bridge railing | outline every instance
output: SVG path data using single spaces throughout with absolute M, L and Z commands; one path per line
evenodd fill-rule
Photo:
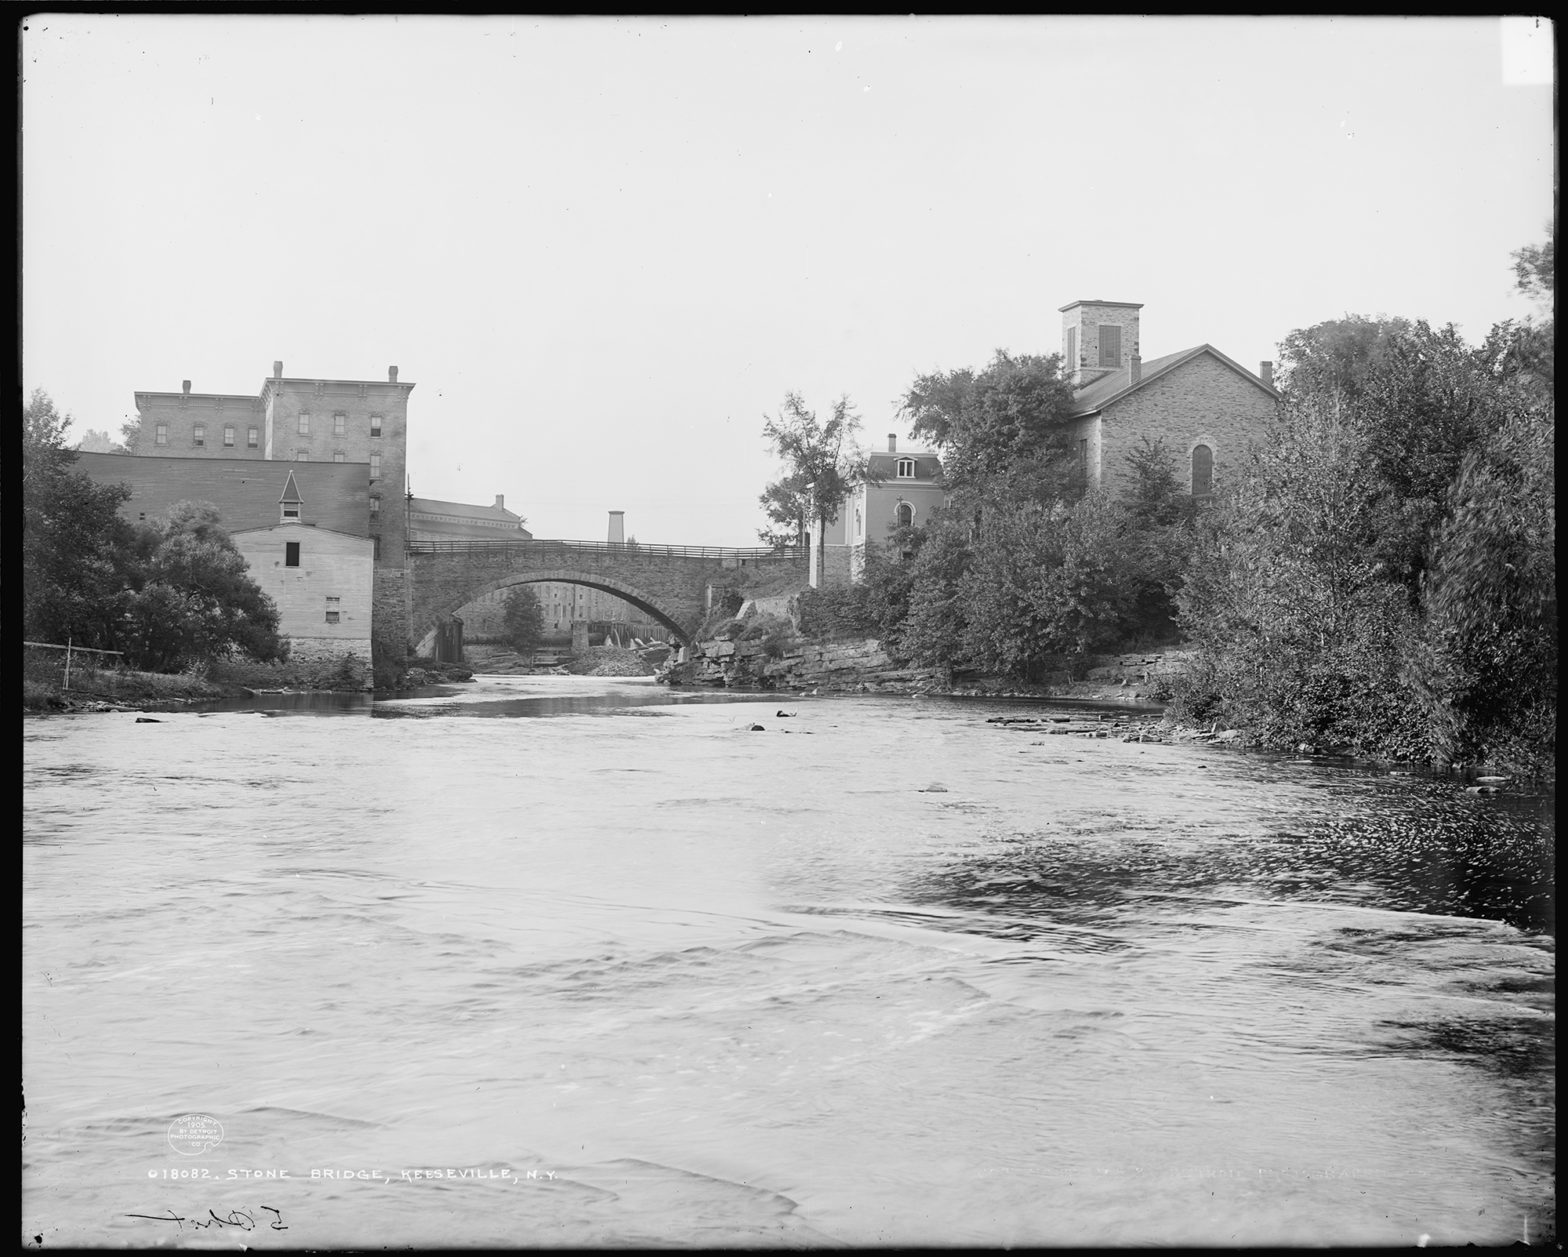
M 555 554 L 587 556 L 602 555 L 714 559 L 750 562 L 770 560 L 777 561 L 804 562 L 808 556 L 804 547 L 752 547 L 748 548 L 649 544 L 640 542 L 597 542 L 539 539 L 443 539 L 405 542 L 406 551 L 411 554 L 466 553 L 493 551 L 507 551 L 540 556 Z

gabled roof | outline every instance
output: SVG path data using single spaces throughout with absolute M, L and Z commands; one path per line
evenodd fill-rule
M 298 502 L 302 500 L 296 484 L 292 468 L 289 472 L 279 502 Z
M 1207 353 L 1276 400 L 1280 396 L 1275 389 L 1207 343 L 1142 363 L 1138 383 L 1132 383 L 1130 366 L 1113 371 L 1089 384 L 1075 394 L 1072 414 L 1080 416 L 1094 413 L 1163 377 L 1185 364 Z

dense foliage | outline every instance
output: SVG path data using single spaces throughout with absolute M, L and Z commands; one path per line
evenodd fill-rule
M 913 433 L 939 449 L 950 505 L 918 526 L 898 530 L 891 547 L 867 560 L 861 618 L 878 625 L 886 647 L 901 660 L 948 671 L 979 670 L 1023 680 L 1037 679 L 1061 657 L 1132 642 L 1168 640 L 1175 634 L 1169 587 L 1179 580 L 1192 533 L 1193 507 L 1181 492 L 1170 454 L 1160 443 L 1145 443 L 1129 455 L 1125 490 L 1119 498 L 1087 487 L 1071 425 L 1072 394 L 1057 357 L 1015 356 L 999 350 L 988 367 L 918 377 L 903 403 Z
M 1201 510 L 1183 491 L 1170 451 L 1150 442 L 1131 453 L 1116 496 L 1088 487 L 1074 456 L 1070 389 L 1055 358 L 996 354 L 988 367 L 919 376 L 903 401 L 912 432 L 940 451 L 950 505 L 891 535 L 852 590 L 816 590 L 800 599 L 802 628 L 813 635 L 874 634 L 897 659 L 949 671 L 978 670 L 1024 680 L 1090 652 L 1183 640 L 1192 660 L 1173 684 L 1176 715 L 1247 728 L 1261 743 L 1550 771 L 1555 753 L 1557 634 L 1555 567 L 1554 238 L 1515 253 L 1518 287 L 1546 306 L 1539 317 L 1498 324 L 1479 346 L 1427 321 L 1351 315 L 1292 332 L 1280 345 L 1281 405 L 1270 430 Z
M 34 392 L 23 415 L 23 628 L 28 640 L 121 651 L 135 668 L 169 671 L 231 655 L 266 661 L 282 655 L 276 607 L 254 583 L 210 503 L 178 503 L 160 520 L 132 527 L 117 512 L 129 493 L 123 486 L 100 486 L 74 467 L 75 453 L 62 444 L 69 417 L 60 415 L 46 392 Z
M 1555 753 L 1556 649 L 1554 419 L 1550 320 L 1500 324 L 1478 348 L 1467 345 L 1452 327 L 1353 317 L 1294 333 L 1282 346 L 1284 403 L 1276 429 L 1204 524 L 1180 594 L 1181 624 L 1198 655 L 1177 686 L 1176 709 L 1187 716 L 1248 726 L 1269 742 L 1549 771 Z M 1551 242 L 1519 253 L 1521 288 L 1537 296 L 1552 293 Z

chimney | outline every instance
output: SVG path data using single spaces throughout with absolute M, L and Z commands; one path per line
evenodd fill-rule
M 613 544 L 624 542 L 624 512 L 611 510 L 609 516 L 608 541 Z
M 273 366 L 273 379 L 282 380 L 283 364 L 281 360 L 275 360 Z
M 1130 383 L 1135 385 L 1139 383 L 1141 379 L 1141 357 L 1135 353 L 1130 357 Z
M 398 373 L 398 367 L 394 365 L 388 367 L 388 381 L 393 384 L 397 383 Z
M 191 390 L 191 382 L 189 379 L 182 381 L 182 394 L 189 397 Z
M 505 509 L 504 495 L 498 493 L 495 497 L 495 507 L 499 509 Z
M 888 433 L 888 444 L 887 449 L 889 453 L 896 453 L 896 434 L 892 433 Z
M 1260 363 L 1259 377 L 1265 385 L 1273 387 L 1273 365 L 1272 361 L 1266 360 Z

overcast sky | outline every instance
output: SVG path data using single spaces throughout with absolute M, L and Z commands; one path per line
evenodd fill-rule
M 1543 239 L 1554 208 L 1550 30 L 1527 19 L 594 19 L 72 15 L 27 18 L 23 35 L 23 386 L 45 388 L 77 424 L 118 434 L 139 390 L 256 393 L 277 358 L 290 376 L 411 381 L 409 475 L 416 495 L 488 504 L 500 492 L 539 537 L 603 539 L 609 509 L 643 542 L 756 545 L 757 495 L 778 470 L 760 434 L 791 389 L 822 414 L 846 392 L 862 417 L 866 446 L 909 445 L 897 402 L 918 373 L 984 365 L 994 351 L 1059 352 L 1061 305 L 1086 298 L 1140 302 L 1145 359 L 1208 342 L 1254 371 L 1291 330 L 1351 312 L 1455 322 L 1470 340 L 1531 308 L 1513 289 L 1511 251 Z

